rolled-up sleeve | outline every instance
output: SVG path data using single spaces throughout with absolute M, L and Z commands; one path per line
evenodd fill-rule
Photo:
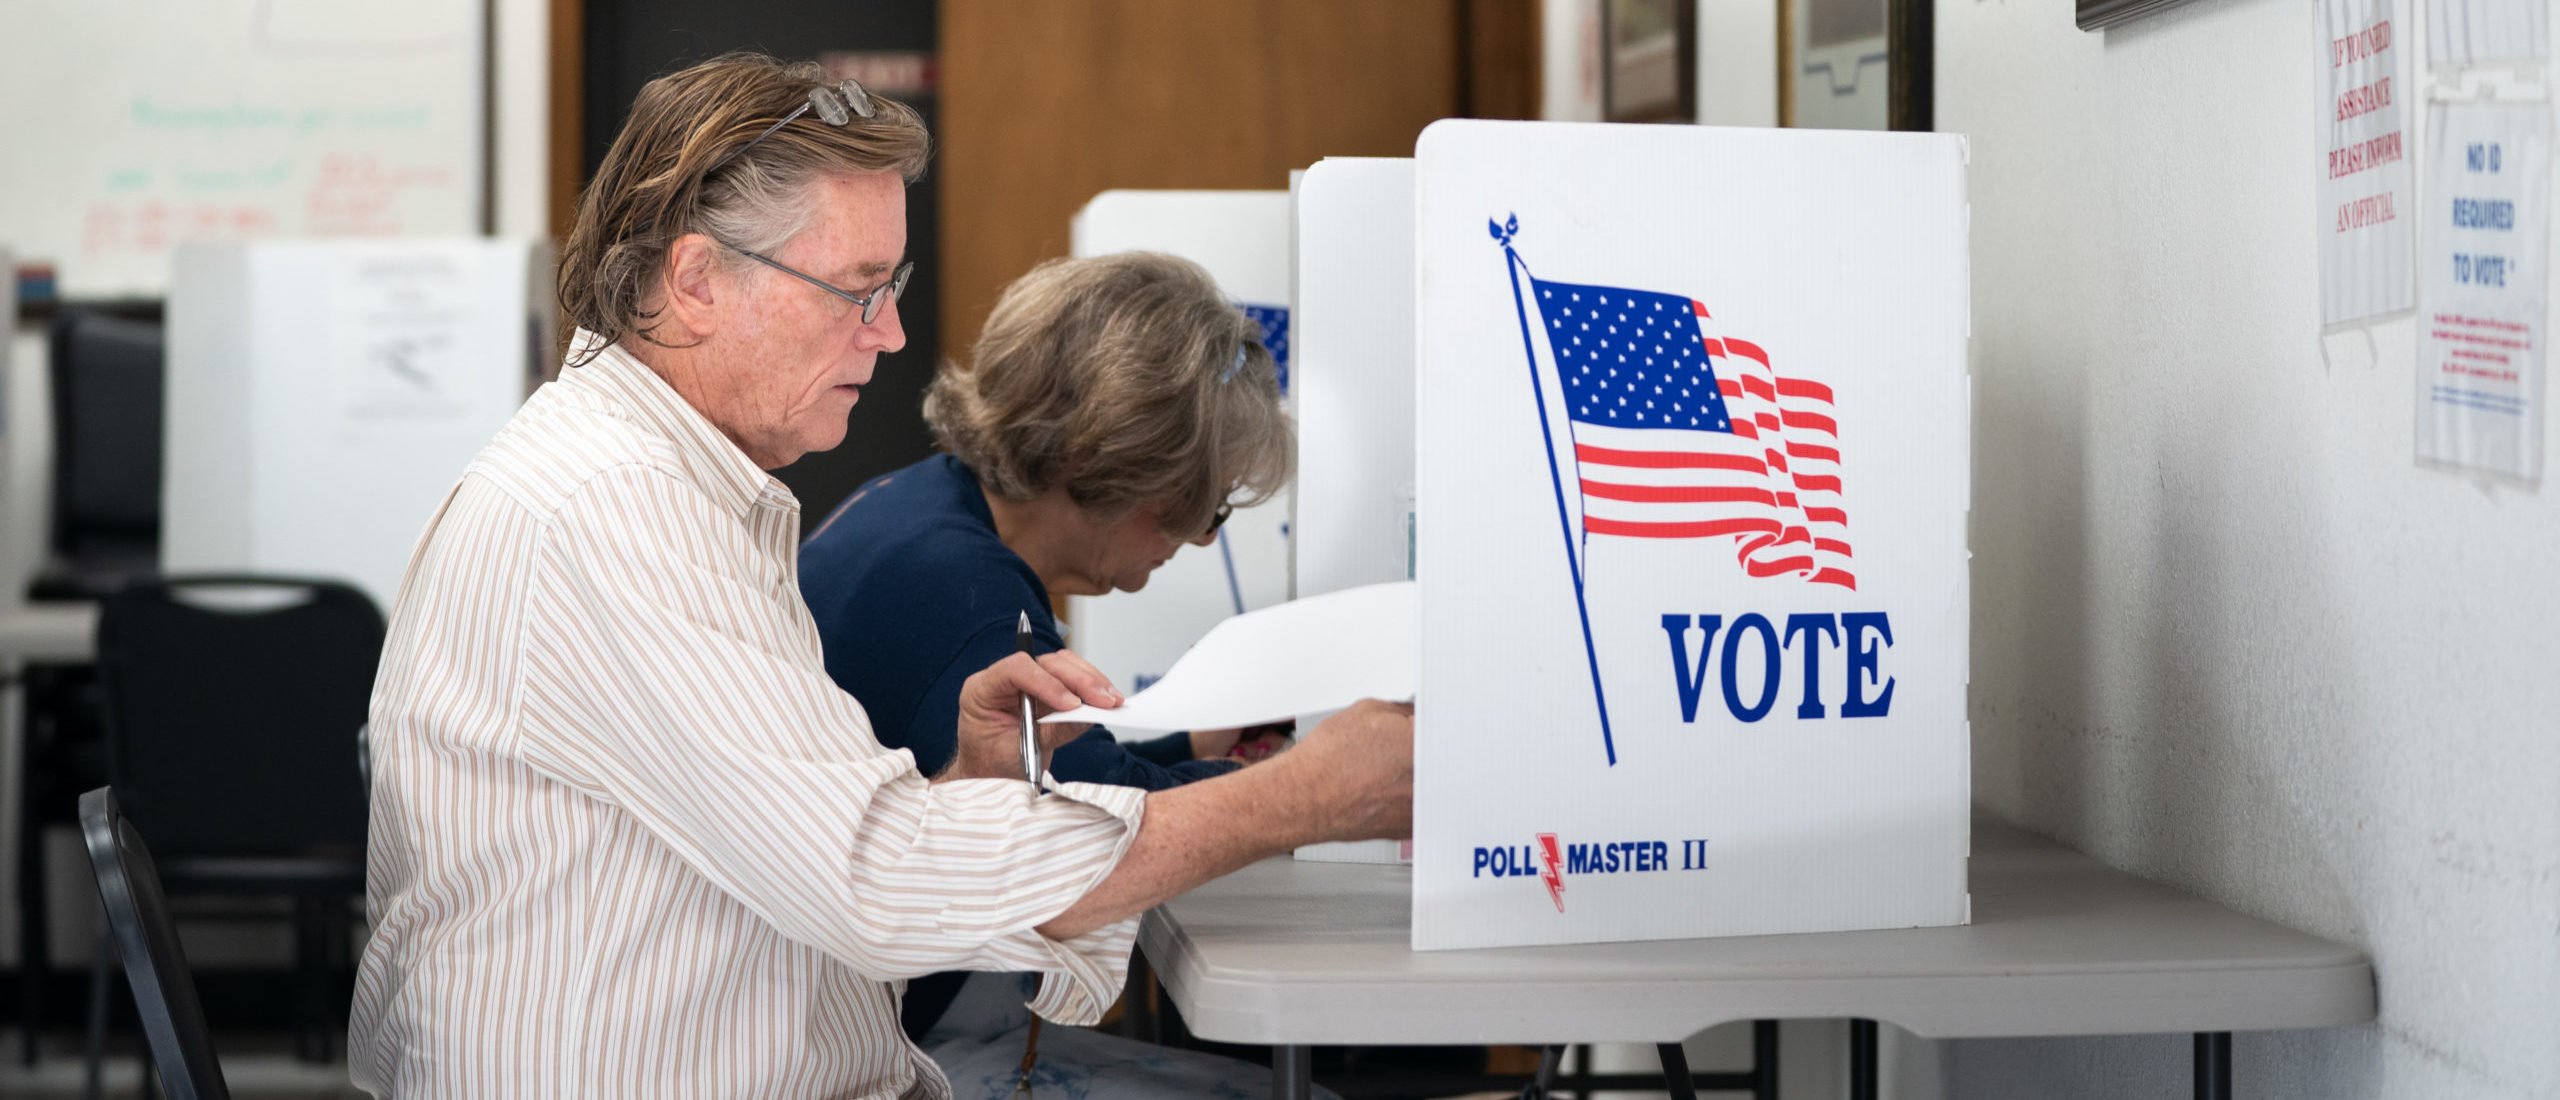
M 746 519 L 726 514 L 692 486 L 665 472 L 636 464 L 596 475 L 554 517 L 526 614 L 525 759 L 559 779 L 617 807 L 707 881 L 786 935 L 881 981 L 952 969 L 1035 970 L 1047 975 L 1033 1008 L 1059 1023 L 1092 1023 L 1120 992 L 1136 930 L 1134 917 L 1062 942 L 1037 933 L 1114 869 L 1139 830 L 1145 792 L 1070 782 L 1038 796 L 1025 781 L 985 779 L 927 783 L 907 753 L 880 746 L 860 706 L 827 676 L 789 565 L 760 549 Z

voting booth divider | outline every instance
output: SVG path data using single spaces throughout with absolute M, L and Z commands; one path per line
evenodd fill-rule
M 1413 862 L 1413 947 L 1431 949 L 1936 926 L 1966 922 L 1971 790 L 1967 716 L 1970 415 L 1966 147 L 1955 135 L 1453 121 L 1426 130 L 1413 160 L 1329 159 L 1304 172 L 1293 193 L 1105 193 L 1076 220 L 1078 256 L 1147 247 L 1199 260 L 1240 304 L 1281 300 L 1295 323 L 1300 471 L 1286 503 L 1237 514 L 1227 546 L 1180 553 L 1143 592 L 1076 601 L 1074 645 L 1115 678 L 1142 687 L 1223 617 L 1277 601 L 1410 577 L 1420 586 L 1414 835 L 1404 850 L 1342 846 L 1301 857 Z
M 1291 487 L 1294 517 L 1290 549 L 1292 598 L 1413 578 L 1414 463 L 1413 162 L 1408 158 L 1327 158 L 1306 170 L 1293 192 L 1296 254 L 1294 417 L 1299 442 L 1297 471 Z
M 1154 573 L 1144 590 L 1070 599 L 1068 644 L 1124 689 L 1141 690 L 1163 674 L 1192 643 L 1225 618 L 1287 599 L 1288 500 L 1285 492 L 1254 507 L 1237 510 L 1221 528 L 1215 545 L 1182 547 Z M 1284 400 L 1289 390 L 1290 197 L 1286 191 L 1113 191 L 1097 194 L 1072 221 L 1071 252 L 1080 259 L 1128 251 L 1159 251 L 1199 263 L 1233 301 L 1263 325 L 1264 342 L 1280 367 Z M 1120 730 L 1124 736 L 1153 736 Z
M 1966 921 L 1970 777 L 1967 721 L 1969 420 L 1966 147 L 1952 135 L 1449 121 L 1426 130 L 1416 152 L 1419 639 L 1412 945 L 1426 949 L 1951 925 Z
M 550 355 L 548 255 L 532 242 L 471 238 L 401 238 L 190 245 L 178 251 L 170 300 L 162 564 L 168 572 L 245 572 L 315 576 L 352 581 L 388 612 L 418 537 L 464 469 L 521 405 Z
M 1408 158 L 1329 158 L 1305 170 L 1293 189 L 1295 268 L 1293 414 L 1299 442 L 1297 473 L 1291 484 L 1291 598 L 1305 598 L 1366 585 L 1413 579 L 1414 465 L 1413 162 Z M 1397 864 L 1412 859 L 1411 841 L 1366 841 L 1308 845 L 1295 852 L 1300 860 Z M 1300 729 L 1310 728 L 1324 716 L 1300 715 Z

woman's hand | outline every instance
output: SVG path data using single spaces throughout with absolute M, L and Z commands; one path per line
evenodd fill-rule
M 1288 747 L 1296 723 L 1285 721 L 1248 727 L 1190 732 L 1189 736 L 1194 759 L 1205 760 L 1228 759 L 1249 763 L 1265 759 Z
M 968 678 L 961 691 L 953 762 L 939 778 L 1024 778 L 1021 750 L 1021 699 L 1031 698 L 1036 716 L 1085 705 L 1116 709 L 1123 699 L 1096 668 L 1069 650 L 1059 650 L 1034 659 L 1024 654 L 1011 655 Z M 1046 770 L 1049 752 L 1081 735 L 1089 726 L 1078 722 L 1037 725 L 1042 770 Z

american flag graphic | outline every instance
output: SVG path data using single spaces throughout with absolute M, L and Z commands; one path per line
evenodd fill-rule
M 1764 348 L 1743 339 L 1713 334 L 1707 306 L 1687 297 L 1632 289 L 1544 281 L 1530 278 L 1531 297 L 1552 352 L 1578 483 L 1584 536 L 1731 540 L 1741 569 L 1755 577 L 1788 577 L 1855 590 L 1856 585 L 1842 493 L 1838 432 L 1830 387 L 1777 370 Z
M 1261 341 L 1274 359 L 1279 391 L 1285 395 L 1289 390 L 1289 334 L 1290 312 L 1287 307 L 1245 303 L 1239 303 L 1238 307 L 1260 327 Z

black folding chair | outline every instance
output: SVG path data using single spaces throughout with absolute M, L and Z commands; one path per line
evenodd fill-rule
M 175 577 L 128 586 L 105 601 L 98 629 L 111 784 L 134 821 L 161 839 L 160 870 L 167 893 L 289 897 L 298 933 L 303 1059 L 325 1062 L 342 1028 L 342 978 L 354 936 L 354 900 L 363 893 L 368 792 L 359 771 L 358 735 L 365 721 L 385 631 L 383 616 L 360 590 L 330 581 L 254 576 Z M 102 1016 L 92 1009 L 92 1061 L 98 1058 Z
M 85 793 L 78 802 L 81 827 L 108 922 L 107 933 L 122 960 L 164 1095 L 173 1100 L 227 1100 L 229 1095 L 151 854 L 139 832 L 122 813 L 111 787 Z

